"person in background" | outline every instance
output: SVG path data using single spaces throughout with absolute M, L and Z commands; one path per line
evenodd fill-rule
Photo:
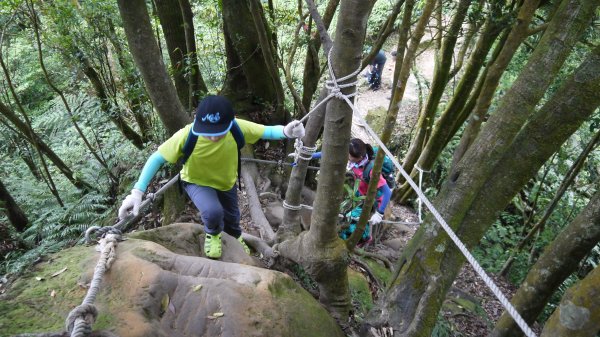
M 250 252 L 242 237 L 237 191 L 238 159 L 237 143 L 230 130 L 236 122 L 246 142 L 252 144 L 261 139 L 274 140 L 303 137 L 305 133 L 303 124 L 296 120 L 286 125 L 267 126 L 235 118 L 235 112 L 229 100 L 222 96 L 206 96 L 198 106 L 194 121 L 177 132 L 161 145 L 148 159 L 130 195 L 125 198 L 119 210 L 119 218 L 124 218 L 129 211 L 137 216 L 146 189 L 152 178 L 163 164 L 167 162 L 174 164 L 183 154 L 183 147 L 190 132 L 197 137 L 197 141 L 189 158 L 182 167 L 180 175 L 184 189 L 200 212 L 206 235 L 205 239 L 204 250 L 207 257 L 217 259 L 222 255 L 221 235 L 223 231 L 237 239 L 248 253 Z
M 353 174 L 356 179 L 360 179 L 357 193 L 362 196 L 366 195 L 369 182 L 365 180 L 363 173 L 368 164 L 375 159 L 373 147 L 357 138 L 354 138 L 350 140 L 348 157 L 349 159 L 348 168 Z M 363 244 L 372 241 L 372 227 L 380 224 L 383 219 L 383 215 L 391 197 L 392 192 L 381 174 L 377 182 L 377 193 L 373 211 L 369 221 L 369 226 L 366 228 L 362 238 Z M 358 206 L 350 212 L 350 219 L 357 219 L 362 214 L 362 206 Z M 354 231 L 351 225 L 349 233 L 342 232 L 343 239 L 345 234 L 348 236 Z M 372 172 L 368 174 L 372 180 Z
M 369 183 L 364 177 L 364 170 L 371 161 L 375 159 L 373 147 L 369 144 L 364 143 L 361 139 L 354 138 L 350 141 L 348 153 L 348 170 L 350 170 L 355 178 L 360 180 L 357 193 L 358 195 L 362 196 L 366 195 Z M 383 176 L 380 174 L 377 184 L 377 193 L 373 211 L 368 224 L 361 239 L 361 246 L 372 241 L 372 227 L 381 223 L 386 208 L 390 200 L 392 192 Z M 360 216 L 362 212 L 362 205 L 359 205 L 350 211 L 347 217 L 351 219 L 351 223 L 349 227 L 343 230 L 340 234 L 341 239 L 347 239 L 355 229 L 356 225 L 356 221 Z M 323 156 L 321 152 L 317 152 L 312 155 L 312 159 L 319 159 Z M 368 174 L 371 179 L 372 172 Z
M 370 85 L 369 88 L 372 90 L 378 90 L 381 85 L 382 75 L 383 69 L 387 59 L 383 50 L 379 50 L 379 51 L 374 58 L 370 65 L 370 75 L 368 81 Z

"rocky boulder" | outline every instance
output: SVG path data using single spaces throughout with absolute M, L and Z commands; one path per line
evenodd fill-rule
M 225 236 L 223 249 L 224 255 L 221 260 L 211 260 L 200 256 L 201 238 L 201 226 L 196 224 L 175 224 L 153 230 L 130 234 L 127 240 L 118 244 L 116 260 L 104 276 L 95 303 L 99 313 L 93 328 L 123 337 L 182 336 L 344 336 L 343 332 L 322 306 L 308 293 L 285 274 L 255 266 L 256 262 L 245 254 L 236 239 Z M 93 247 L 77 246 L 58 253 L 32 268 L 29 274 L 15 282 L 0 302 L 0 330 L 3 336 L 24 333 L 54 332 L 64 330 L 64 321 L 70 311 L 81 303 L 87 291 L 99 254 Z

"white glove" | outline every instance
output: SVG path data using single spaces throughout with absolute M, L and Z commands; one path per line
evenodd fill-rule
M 288 138 L 302 138 L 305 134 L 305 129 L 302 123 L 303 122 L 297 121 L 299 120 L 294 120 L 289 123 L 284 127 L 283 131 L 284 135 Z
M 371 217 L 369 221 L 372 225 L 376 225 L 382 222 L 384 216 L 377 211 L 376 211 Z
M 128 212 L 131 210 L 133 216 L 137 216 L 142 202 L 142 198 L 144 193 L 141 190 L 133 188 L 131 194 L 126 197 L 123 202 L 118 212 L 119 219 L 122 219 L 126 217 Z

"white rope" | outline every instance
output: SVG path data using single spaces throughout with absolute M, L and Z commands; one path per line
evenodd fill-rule
M 120 234 L 114 234 L 110 233 L 100 240 L 100 246 L 101 254 L 96 266 L 90 286 L 82 304 L 73 309 L 69 314 L 66 320 L 66 328 L 71 337 L 82 337 L 91 333 L 91 327 L 95 321 L 98 313 L 93 303 L 97 295 L 103 275 L 110 268 L 116 257 L 116 245 L 121 236 Z
M 388 156 L 399 170 L 402 175 L 431 212 L 435 218 L 449 236 L 486 284 L 491 290 L 522 330 L 528 337 L 537 337 L 531 329 L 525 321 L 487 274 L 472 255 L 424 194 L 421 189 L 406 172 L 397 160 L 368 124 L 362 117 L 360 113 L 352 103 L 349 98 L 356 95 L 356 91 L 348 95 L 341 93 L 340 88 L 349 87 L 357 83 L 338 85 L 335 76 L 331 67 L 331 49 L 328 58 L 328 65 L 331 78 L 326 85 L 330 92 L 326 99 L 330 99 L 332 95 L 339 99 L 343 99 L 351 108 L 354 114 L 364 126 L 372 138 L 377 142 L 379 146 Z M 353 73 L 338 80 L 345 80 L 357 74 L 361 70 L 359 69 Z
M 340 99 L 348 97 L 354 97 L 357 93 L 356 91 L 348 94 L 343 94 L 340 90 L 344 88 L 355 87 L 357 83 L 357 81 L 341 84 L 339 83 L 350 79 L 359 74 L 361 69 L 360 66 L 357 70 L 350 74 L 340 78 L 336 78 L 332 67 L 331 56 L 332 47 L 328 54 L 328 70 L 330 79 L 326 80 L 325 87 L 329 90 L 329 94 L 307 113 L 299 122 L 303 122 L 308 118 L 310 114 L 316 111 L 320 106 L 324 104 L 332 98 L 335 97 Z M 297 163 L 299 159 L 306 160 L 312 160 L 312 154 L 316 151 L 317 147 L 316 146 L 310 147 L 304 146 L 301 140 L 297 138 L 295 142 L 295 153 L 288 155 L 294 158 L 294 163 Z
M 415 163 L 414 167 L 419 171 L 419 190 L 422 190 L 422 182 L 423 172 L 425 172 L 429 173 L 431 171 L 426 171 L 421 168 L 417 165 Z M 422 201 L 420 197 L 418 197 L 418 213 L 419 223 L 421 223 L 423 222 L 422 215 Z
M 291 205 L 286 202 L 286 200 L 284 200 L 282 204 L 282 207 L 286 209 L 297 211 L 301 210 L 302 209 L 306 209 L 313 210 L 313 207 L 309 205 L 304 204 L 296 205 Z
M 295 146 L 295 152 L 287 156 L 290 156 L 294 158 L 294 163 L 291 165 L 294 166 L 294 164 L 298 162 L 298 159 L 307 160 L 307 161 L 312 159 L 312 154 L 316 151 L 317 147 L 316 145 L 312 147 L 305 146 L 302 141 L 298 138 L 296 138 L 294 148 Z

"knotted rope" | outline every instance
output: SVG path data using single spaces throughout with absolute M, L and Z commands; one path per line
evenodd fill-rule
M 96 308 L 93 304 L 97 295 L 103 275 L 110 268 L 116 257 L 116 250 L 117 242 L 121 239 L 120 230 L 112 228 L 105 230 L 105 236 L 99 241 L 101 254 L 94 271 L 94 274 L 90 286 L 82 304 L 71 310 L 66 320 L 66 328 L 71 337 L 82 337 L 88 335 L 92 330 L 92 326 L 96 319 L 98 312 Z M 89 229 L 86 233 L 86 239 L 89 235 Z M 115 233 L 107 233 L 112 231 Z
M 99 242 L 100 257 L 95 268 L 93 277 L 90 286 L 82 304 L 73 309 L 68 315 L 66 321 L 66 327 L 67 331 L 71 337 L 82 337 L 88 335 L 92 330 L 92 326 L 96 319 L 98 312 L 96 308 L 93 304 L 97 295 L 103 275 L 110 268 L 116 257 L 116 250 L 117 242 L 121 240 L 121 231 L 135 216 L 130 215 L 112 226 L 103 227 L 93 226 L 87 229 L 85 235 L 86 243 L 90 243 L 92 233 L 101 238 Z M 164 193 L 167 189 L 178 181 L 180 176 L 176 175 L 155 193 L 148 193 L 140 207 L 140 213 L 158 196 Z

